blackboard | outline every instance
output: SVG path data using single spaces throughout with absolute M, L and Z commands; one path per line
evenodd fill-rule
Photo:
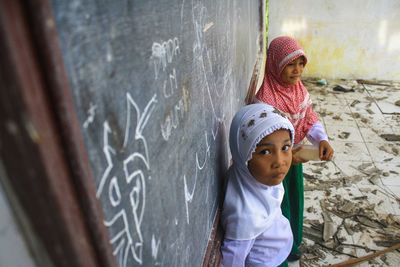
M 105 217 L 104 224 L 109 231 L 110 241 L 119 266 L 201 266 L 221 197 L 222 178 L 229 165 L 230 155 L 227 140 L 230 122 L 234 114 L 243 103 L 256 64 L 262 53 L 262 29 L 264 9 L 263 1 L 253 0 L 212 0 L 108 1 L 80 0 L 68 1 L 52 0 L 52 6 L 64 61 L 74 101 L 97 190 L 96 194 L 102 205 Z

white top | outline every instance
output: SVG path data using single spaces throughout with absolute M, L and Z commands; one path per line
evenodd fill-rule
M 327 141 L 328 141 L 328 137 L 321 122 L 317 121 L 318 122 L 314 123 L 310 130 L 308 132 L 306 136 L 309 141 L 314 145 L 319 146 L 319 142 L 324 140 Z
M 222 256 L 222 261 L 220 267 L 269 267 L 279 266 L 287 257 L 291 250 L 293 241 L 292 233 L 290 229 L 290 225 L 287 219 L 280 213 L 274 221 L 270 228 L 256 238 L 248 240 L 238 240 L 226 239 L 224 240 L 221 248 Z

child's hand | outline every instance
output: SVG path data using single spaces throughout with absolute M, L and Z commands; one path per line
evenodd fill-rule
M 334 154 L 334 150 L 333 149 L 330 145 L 328 141 L 324 140 L 319 143 L 319 156 L 321 160 L 323 160 L 327 161 L 332 159 Z
M 307 160 L 306 160 L 300 157 L 296 156 L 296 153 L 302 149 L 302 145 L 301 145 L 297 147 L 292 149 L 292 165 L 295 165 L 301 163 L 305 163 L 309 161 Z

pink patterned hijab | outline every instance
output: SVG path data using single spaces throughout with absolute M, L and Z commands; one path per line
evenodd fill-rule
M 285 85 L 281 78 L 281 74 L 286 65 L 300 57 L 303 56 L 305 60 L 306 65 L 307 59 L 303 50 L 296 40 L 290 37 L 282 36 L 274 39 L 270 44 L 267 53 L 267 63 L 265 75 L 263 83 L 256 95 L 256 100 L 272 105 L 287 115 L 289 119 L 292 123 L 295 129 L 295 139 L 294 143 L 296 144 L 302 141 L 314 123 L 318 121 L 318 115 L 312 109 L 312 103 L 309 94 L 307 90 L 301 81 L 294 85 Z

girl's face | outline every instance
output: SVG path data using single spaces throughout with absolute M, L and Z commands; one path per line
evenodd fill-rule
M 269 186 L 277 185 L 282 182 L 288 171 L 291 165 L 292 157 L 292 150 L 289 130 L 280 129 L 267 136 L 260 141 L 257 146 L 255 152 L 253 152 L 251 160 L 248 161 L 248 168 L 250 172 L 255 178 L 259 182 Z
M 281 79 L 285 84 L 289 85 L 293 85 L 297 83 L 300 79 L 305 65 L 305 60 L 303 56 L 302 56 L 286 65 L 281 74 Z

